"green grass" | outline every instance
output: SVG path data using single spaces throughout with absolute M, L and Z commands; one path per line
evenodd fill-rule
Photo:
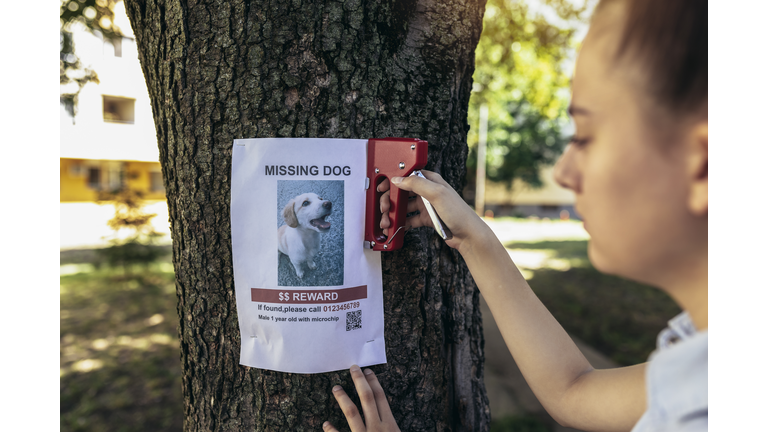
M 135 267 L 128 274 L 121 268 L 113 270 L 106 267 L 80 266 L 93 271 L 62 276 L 60 280 L 61 336 L 60 421 L 62 431 L 181 431 L 183 411 L 174 277 L 167 258 L 146 268 Z M 644 361 L 655 346 L 655 336 L 679 310 L 669 297 L 656 289 L 597 272 L 588 262 L 586 241 L 547 241 L 528 243 L 519 242 L 506 245 L 513 249 L 545 251 L 552 259 L 565 260 L 572 266 L 564 272 L 547 268 L 529 269 L 533 276 L 529 281 L 533 289 L 566 329 L 620 364 L 633 364 Z M 535 417 L 523 416 L 494 420 L 491 430 L 495 432 L 541 432 L 549 430 L 547 425 Z M 73 256 L 61 262 L 76 265 L 91 258 Z
M 183 408 L 181 392 L 181 375 L 178 343 L 174 276 L 166 263 L 152 265 L 147 268 L 134 268 L 131 273 L 125 274 L 123 269 L 116 270 L 106 269 L 60 277 L 61 332 L 60 383 L 60 425 L 62 431 L 181 431 Z
M 588 241 L 573 240 L 569 241 L 516 242 L 505 245 L 508 249 L 546 251 L 552 258 L 569 261 L 571 268 L 561 271 L 548 268 L 529 269 L 533 276 L 528 280 L 531 287 L 564 328 L 621 365 L 635 364 L 646 361 L 648 356 L 655 348 L 656 335 L 666 326 L 668 320 L 680 312 L 679 308 L 667 294 L 655 288 L 624 279 L 600 273 L 589 264 L 587 252 Z

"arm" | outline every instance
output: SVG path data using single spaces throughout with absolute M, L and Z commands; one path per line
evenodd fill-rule
M 413 177 L 391 179 L 401 188 L 426 197 L 455 236 L 446 243 L 460 252 L 488 304 L 509 349 L 529 385 L 548 412 L 561 424 L 588 430 L 630 430 L 645 410 L 644 365 L 608 370 L 594 370 L 567 334 L 532 291 L 504 248 L 490 229 L 438 174 L 422 171 L 429 180 Z M 432 226 L 428 216 L 423 214 L 410 218 L 408 226 Z M 407 211 L 423 210 L 422 200 L 412 200 Z M 388 195 L 381 199 L 385 216 L 389 206 Z M 386 218 L 382 220 L 382 227 L 389 227 L 389 222 Z M 388 184 L 383 184 L 382 190 L 388 188 Z

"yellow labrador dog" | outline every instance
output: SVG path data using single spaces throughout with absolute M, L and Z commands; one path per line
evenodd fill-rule
M 320 234 L 330 231 L 331 223 L 325 220 L 332 212 L 332 202 L 321 198 L 313 193 L 305 193 L 295 197 L 284 207 L 283 216 L 286 223 L 278 228 L 278 251 L 288 256 L 295 269 L 297 276 L 303 278 L 304 273 L 302 266 L 305 262 L 308 268 L 313 270 L 317 267 L 313 259 L 319 251 L 320 241 Z

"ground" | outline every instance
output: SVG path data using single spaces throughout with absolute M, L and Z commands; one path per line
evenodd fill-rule
M 60 419 L 62 431 L 181 431 L 182 406 L 174 276 L 169 254 L 146 268 L 113 269 L 93 266 L 100 254 L 94 249 L 62 250 L 60 293 L 61 298 Z M 599 273 L 590 266 L 586 254 L 588 237 L 578 222 L 508 219 L 487 220 L 539 297 L 572 336 L 595 367 L 610 367 L 644 361 L 653 349 L 656 335 L 679 310 L 671 300 L 658 290 Z M 555 425 L 527 387 L 504 344 L 487 307 L 483 306 L 486 359 L 486 379 L 494 432 L 568 431 Z

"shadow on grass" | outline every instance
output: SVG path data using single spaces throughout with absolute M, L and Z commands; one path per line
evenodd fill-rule
M 183 410 L 177 326 L 175 285 L 173 273 L 161 270 L 160 265 L 151 265 L 126 276 L 121 270 L 102 269 L 94 272 L 62 276 L 60 280 L 61 329 L 60 380 L 60 425 L 62 431 L 181 431 Z
M 588 241 L 574 240 L 570 241 L 515 242 L 505 245 L 509 250 L 546 250 L 552 258 L 567 260 L 571 263 L 571 268 L 561 271 L 546 268 L 528 269 L 532 274 L 528 284 L 565 329 L 621 365 L 629 365 L 644 362 L 655 348 L 657 334 L 667 325 L 667 321 L 680 312 L 680 308 L 667 294 L 653 287 L 601 273 L 589 264 L 587 252 Z

